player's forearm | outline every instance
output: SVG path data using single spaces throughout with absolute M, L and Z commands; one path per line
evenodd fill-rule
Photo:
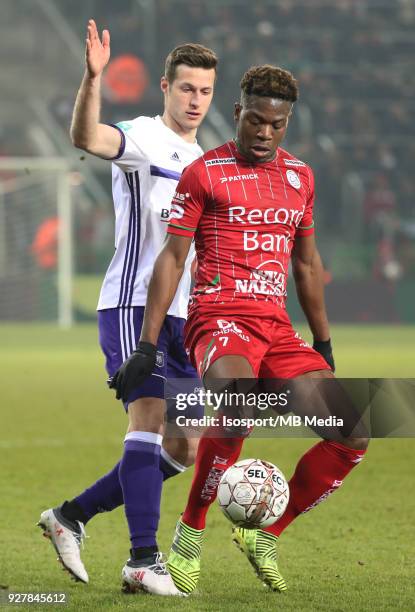
M 293 268 L 297 294 L 300 304 L 309 324 L 314 340 L 324 341 L 330 338 L 329 324 L 325 305 L 324 294 L 323 269 L 320 257 L 317 254 L 309 265 L 303 265 L 296 268 Z
M 100 115 L 101 95 L 101 75 L 95 76 L 90 76 L 86 71 L 76 98 L 72 119 L 70 134 L 72 142 L 76 147 L 86 150 L 91 150 L 98 137 L 98 128 Z
M 150 281 L 140 340 L 156 345 L 159 337 L 160 331 L 169 308 L 174 298 L 178 286 L 184 270 L 184 263 L 179 262 L 170 251 L 162 250 L 156 260 L 152 276 Z

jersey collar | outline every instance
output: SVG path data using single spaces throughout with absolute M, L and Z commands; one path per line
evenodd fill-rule
M 161 116 L 159 115 L 158 115 L 154 117 L 154 119 L 163 129 L 168 131 L 168 133 L 184 146 L 187 146 L 192 148 L 196 148 L 200 149 L 200 145 L 198 143 L 197 139 L 192 143 L 190 143 L 186 141 L 164 123 Z

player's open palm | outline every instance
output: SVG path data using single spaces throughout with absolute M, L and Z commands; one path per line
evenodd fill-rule
M 108 62 L 110 57 L 110 35 L 108 30 L 103 30 L 102 35 L 102 41 L 100 38 L 95 21 L 91 19 L 88 23 L 86 43 L 86 51 L 85 53 L 87 70 L 91 76 L 97 76 L 101 73 Z

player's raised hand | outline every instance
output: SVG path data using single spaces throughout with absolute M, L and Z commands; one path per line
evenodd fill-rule
M 129 397 L 135 388 L 141 385 L 144 381 L 151 373 L 156 363 L 157 347 L 151 343 L 140 341 L 136 349 L 117 371 L 113 377 L 108 380 L 108 386 L 116 391 L 116 399 L 121 399 L 126 403 Z
M 108 30 L 103 30 L 102 35 L 102 40 L 100 39 L 95 20 L 91 19 L 88 21 L 85 56 L 87 69 L 90 76 L 92 77 L 99 76 L 109 61 L 110 55 L 110 34 Z

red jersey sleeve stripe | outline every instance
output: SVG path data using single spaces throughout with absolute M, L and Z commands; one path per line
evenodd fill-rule
M 195 231 L 188 228 L 183 228 L 179 226 L 173 225 L 175 224 L 168 224 L 167 229 L 167 233 L 176 235 L 190 237 L 188 236 L 193 236 L 194 232 Z
M 309 226 L 305 226 L 303 227 L 299 226 L 297 230 L 295 235 L 298 237 L 306 236 L 310 235 L 314 233 L 314 220 Z
M 195 232 L 197 228 L 196 227 L 192 228 L 186 227 L 187 226 L 182 226 L 177 224 L 173 224 L 170 223 L 169 222 L 168 227 L 173 228 L 177 228 L 183 230 L 185 230 L 191 232 Z
M 314 221 L 308 226 L 298 226 L 298 230 L 309 230 L 313 228 L 314 228 Z

